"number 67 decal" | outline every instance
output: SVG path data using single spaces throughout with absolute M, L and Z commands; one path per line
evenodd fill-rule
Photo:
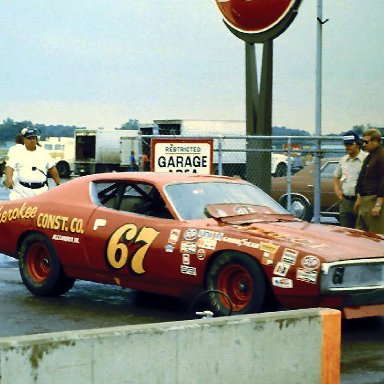
M 160 232 L 152 228 L 146 227 L 141 228 L 139 231 L 136 225 L 132 224 L 126 224 L 115 231 L 109 240 L 106 251 L 106 261 L 109 266 L 114 269 L 120 269 L 127 265 L 129 257 L 129 243 L 132 246 L 137 243 L 141 243 L 142 244 L 131 257 L 130 266 L 133 272 L 137 274 L 141 274 L 145 273 L 143 266 L 143 262 L 148 249 Z

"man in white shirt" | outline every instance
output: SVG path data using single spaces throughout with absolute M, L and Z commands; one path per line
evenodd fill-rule
M 5 186 L 10 189 L 9 199 L 12 200 L 38 195 L 48 190 L 47 181 L 47 173 L 49 173 L 58 186 L 60 183 L 60 178 L 54 162 L 49 153 L 44 149 L 37 145 L 38 134 L 38 130 L 33 127 L 29 127 L 22 131 L 24 141 L 24 145 L 19 147 L 10 153 L 6 164 L 5 171 L 6 178 L 5 182 Z M 14 173 L 17 173 L 17 180 L 13 179 Z
M 341 158 L 337 168 L 334 173 L 334 187 L 335 193 L 339 199 L 339 203 L 340 225 L 346 227 L 355 228 L 357 216 L 354 207 L 356 200 L 356 186 L 359 174 L 364 160 L 368 154 L 361 150 L 361 141 L 358 134 L 354 131 L 349 131 L 344 134 L 343 139 L 347 154 Z

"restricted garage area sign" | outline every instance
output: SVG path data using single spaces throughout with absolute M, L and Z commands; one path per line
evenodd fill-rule
M 151 152 L 152 170 L 155 172 L 176 172 L 202 174 L 212 174 L 213 164 L 213 139 L 151 139 Z

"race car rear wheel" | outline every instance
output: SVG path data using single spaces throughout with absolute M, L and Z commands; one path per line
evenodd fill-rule
M 234 314 L 242 314 L 258 312 L 260 311 L 264 303 L 266 292 L 266 284 L 263 272 L 256 260 L 245 254 L 233 251 L 223 253 L 214 260 L 207 273 L 206 285 L 208 290 L 217 290 L 224 293 L 231 301 Z M 225 296 L 212 291 L 209 295 L 210 304 L 217 315 L 226 315 L 230 310 L 230 306 L 228 300 Z
M 35 233 L 26 237 L 23 242 L 20 249 L 19 266 L 20 273 L 23 281 L 28 290 L 32 293 L 39 296 L 57 296 L 68 292 L 74 284 L 75 280 L 66 276 L 63 270 L 56 252 L 50 241 L 44 235 Z

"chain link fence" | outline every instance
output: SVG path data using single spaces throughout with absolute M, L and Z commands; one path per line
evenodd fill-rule
M 142 142 L 143 152 L 150 153 L 151 138 L 184 139 L 213 139 L 214 147 L 213 163 L 214 174 L 218 175 L 240 177 L 260 187 L 298 217 L 307 220 L 320 221 L 322 217 L 338 218 L 338 202 L 333 191 L 333 173 L 339 158 L 345 154 L 345 150 L 341 136 L 257 136 L 211 135 L 207 136 L 197 135 L 142 135 Z

